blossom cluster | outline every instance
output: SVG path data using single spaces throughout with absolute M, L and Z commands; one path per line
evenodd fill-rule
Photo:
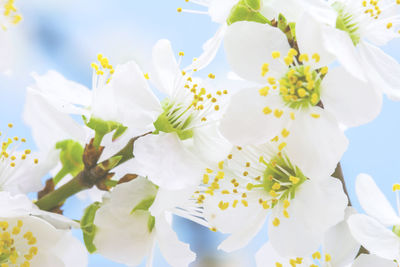
M 215 35 L 203 44 L 203 52 L 187 66 L 182 66 L 183 52 L 173 51 L 170 41 L 161 39 L 152 48 L 152 71 L 146 74 L 134 60 L 116 66 L 101 53 L 90 66 L 93 72 L 91 89 L 51 70 L 44 74 L 32 73 L 34 83 L 27 88 L 23 118 L 30 129 L 37 148 L 35 152 L 26 147 L 26 139 L 12 136 L 13 124 L 2 125 L 0 164 L 0 267 L 88 266 L 87 253 L 98 253 L 113 261 L 131 266 L 139 265 L 144 261 L 151 267 L 156 245 L 170 266 L 187 266 L 197 258 L 187 243 L 181 242 L 171 225 L 175 215 L 228 235 L 217 248 L 228 253 L 247 246 L 265 225 L 269 231 L 264 244 L 254 256 L 258 267 L 308 266 L 353 267 L 400 266 L 400 218 L 369 174 L 360 174 L 356 180 L 356 194 L 366 215 L 351 206 L 340 164 L 341 159 L 349 144 L 344 130 L 371 122 L 381 111 L 383 95 L 395 101 L 400 100 L 400 64 L 380 48 L 400 35 L 400 0 L 185 0 L 192 9 L 178 7 L 177 12 L 204 14 L 220 25 Z M 224 79 L 211 73 L 202 75 L 219 50 L 223 50 L 239 89 L 220 88 L 217 82 Z M 64 202 L 74 195 L 92 200 L 80 219 L 73 220 L 62 215 Z M 6 28 L 23 20 L 12 0 L 0 1 L 3 12 L 0 23 Z M 81 229 L 83 244 L 70 233 L 73 228 Z M 392 190 L 398 194 L 400 184 L 394 184 Z M 33 201 L 28 193 L 38 193 Z

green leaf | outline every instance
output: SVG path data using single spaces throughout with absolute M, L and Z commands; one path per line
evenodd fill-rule
M 151 206 L 153 203 L 155 199 L 155 195 L 144 199 L 139 203 L 132 209 L 131 214 L 138 210 L 141 210 L 148 211 L 148 210 Z
M 113 133 L 112 139 L 113 141 L 117 139 L 119 137 L 126 131 L 127 127 L 122 125 L 121 123 L 113 121 L 106 121 L 99 118 L 93 117 L 92 116 L 88 122 L 87 119 L 84 115 L 83 117 L 84 122 L 87 126 L 95 131 L 94 145 L 95 147 L 99 147 L 104 136 L 109 133 L 115 130 L 114 135 Z
M 81 220 L 80 225 L 82 230 L 84 243 L 89 253 L 93 253 L 97 250 L 93 242 L 96 232 L 96 227 L 93 222 L 94 222 L 95 217 L 97 210 L 101 207 L 101 203 L 99 202 L 95 202 L 89 206 L 85 209 L 84 214 Z
M 261 0 L 245 0 L 244 2 L 247 6 L 248 7 L 253 10 L 255 11 L 259 11 L 261 8 Z
M 67 140 L 64 140 L 56 143 L 56 149 L 61 149 L 60 156 L 60 161 L 62 165 L 61 169 L 53 179 L 55 184 L 56 184 L 64 177 L 68 174 L 70 174 L 75 177 L 79 172 L 83 170 L 84 166 L 82 158 L 83 156 L 84 148 L 80 143 L 70 139 Z
M 260 2 L 259 1 L 253 0 L 240 0 L 239 3 L 234 6 L 231 10 L 227 20 L 227 24 L 230 25 L 236 22 L 243 21 L 251 21 L 260 23 L 265 24 L 270 24 L 272 23 L 259 12 L 257 11 L 260 7 L 261 9 L 261 4 L 256 2 Z

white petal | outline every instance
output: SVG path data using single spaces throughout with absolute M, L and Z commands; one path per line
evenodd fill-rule
M 179 67 L 172 49 L 170 41 L 165 39 L 162 39 L 157 42 L 153 48 L 153 53 L 152 55 L 155 72 L 155 81 L 158 89 L 169 96 L 172 96 L 174 93 L 176 85 L 176 79 L 179 77 L 180 73 Z
M 323 32 L 326 27 L 307 12 L 305 12 L 300 18 L 296 25 L 296 34 L 297 42 L 299 47 L 300 53 L 304 54 L 308 54 L 310 59 L 309 63 L 315 68 L 323 67 L 331 63 L 335 60 L 335 55 L 328 51 L 324 45 L 323 38 Z M 320 61 L 317 63 L 311 58 L 314 53 L 318 53 L 320 56 Z
M 348 141 L 344 134 L 339 128 L 338 124 L 334 117 L 330 115 L 327 111 L 318 107 L 314 107 L 308 111 L 300 112 L 296 115 L 292 125 L 289 129 L 290 133 L 288 137 L 283 140 L 287 143 L 286 150 L 288 156 L 293 163 L 298 166 L 303 173 L 310 178 L 329 175 L 333 173 L 344 152 L 346 151 L 348 145 Z M 312 117 L 311 114 L 320 114 L 319 118 Z
M 43 75 L 39 75 L 35 73 L 32 73 L 32 77 L 35 79 L 36 83 L 33 88 L 42 94 L 47 98 L 49 98 L 51 103 L 59 110 L 63 112 L 70 113 L 74 113 L 81 114 L 83 111 L 81 107 L 88 107 L 91 103 L 91 91 L 83 85 L 68 80 L 56 71 L 49 71 Z
M 229 26 L 225 35 L 224 44 L 228 61 L 233 70 L 240 76 L 245 79 L 262 83 L 265 83 L 267 77 L 273 76 L 278 79 L 285 74 L 287 68 L 282 60 L 272 59 L 271 53 L 274 51 L 280 51 L 281 55 L 285 56 L 290 48 L 286 37 L 281 30 L 275 27 L 272 27 L 266 24 L 262 24 L 254 22 L 236 22 Z M 270 71 L 263 78 L 261 75 L 261 70 L 264 63 L 269 64 Z
M 389 260 L 382 258 L 379 257 L 375 255 L 369 254 L 361 254 L 361 255 L 357 257 L 357 258 L 351 266 L 352 267 L 378 267 L 376 266 L 383 267 L 396 267 L 397 265 L 393 260 Z
M 199 128 L 194 131 L 193 140 L 193 147 L 192 151 L 205 162 L 210 166 L 217 163 L 222 160 L 228 155 L 231 150 L 232 146 L 221 134 L 218 129 L 217 125 L 216 123 L 208 126 Z
M 274 211 L 270 218 L 269 229 L 269 237 L 272 245 L 282 256 L 295 257 L 308 255 L 316 251 L 322 242 L 324 233 L 331 227 L 344 219 L 344 212 L 347 205 L 347 198 L 343 191 L 341 183 L 337 178 L 328 177 L 312 180 L 308 180 L 301 185 L 298 190 L 288 209 L 289 218 L 285 218 L 281 212 Z M 280 225 L 276 227 L 272 225 L 272 221 L 276 217 L 280 218 Z
M 334 266 L 345 266 L 353 261 L 359 251 L 360 245 L 353 237 L 350 232 L 350 230 L 346 221 L 352 214 L 356 214 L 356 210 L 351 207 L 347 207 L 346 209 L 344 221 L 341 222 L 332 227 L 325 233 L 324 238 L 322 251 L 331 255 L 332 259 L 331 264 Z
M 196 259 L 196 254 L 191 251 L 189 245 L 179 241 L 176 234 L 166 220 L 164 216 L 156 217 L 155 227 L 156 237 L 162 254 L 169 264 L 174 267 L 183 267 L 187 266 Z
M 371 121 L 380 113 L 382 102 L 382 94 L 376 90 L 366 82 L 361 81 L 353 76 L 342 67 L 338 67 L 329 71 L 322 81 L 321 97 L 324 107 L 334 115 L 339 121 L 347 126 L 357 126 Z M 357 105 L 353 104 L 357 102 Z
M 66 233 L 60 240 L 57 244 L 54 244 L 53 250 L 58 257 L 64 263 L 65 267 L 86 267 L 88 264 L 88 257 L 86 249 L 83 244 L 69 233 Z
M 400 100 L 400 64 L 394 59 L 385 53 L 379 48 L 365 42 L 364 42 L 359 45 L 359 49 L 361 57 L 363 61 L 364 68 L 368 76 L 369 81 L 379 90 L 382 90 L 390 99 L 398 101 Z
M 111 88 L 104 88 L 113 91 L 115 103 L 106 103 L 105 106 L 99 106 L 97 110 L 102 115 L 101 110 L 103 109 L 107 110 L 108 106 L 119 107 L 115 118 L 110 118 L 122 123 L 129 127 L 131 131 L 135 130 L 138 134 L 142 134 L 146 132 L 154 129 L 152 124 L 156 119 L 158 115 L 162 112 L 161 107 L 157 98 L 150 89 L 147 82 L 144 77 L 142 72 L 135 62 L 131 61 L 131 62 L 118 66 L 112 79 L 110 85 Z
M 134 266 L 139 265 L 152 247 L 154 242 L 154 232 L 149 233 L 148 226 L 148 221 L 150 214 L 147 212 L 138 211 L 133 214 L 121 214 L 115 211 L 115 207 L 109 204 L 105 204 L 97 211 L 94 223 L 97 228 L 96 234 L 93 242 L 97 249 L 97 252 L 106 257 L 116 262 Z
M 86 133 L 83 127 L 75 122 L 72 118 L 56 109 L 53 105 L 42 96 L 35 91 L 28 88 L 26 96 L 26 99 L 23 117 L 26 124 L 30 126 L 32 130 L 32 134 L 36 144 L 41 151 L 48 151 L 55 148 L 55 143 L 62 140 L 68 139 L 72 139 L 83 143 L 86 138 Z
M 223 24 L 217 31 L 213 37 L 208 40 L 207 41 L 203 46 L 203 52 L 189 67 L 184 69 L 195 69 L 200 70 L 209 65 L 210 63 L 215 57 L 220 47 L 226 31 L 227 29 L 227 25 Z M 219 2 L 217 1 L 212 1 L 215 2 Z
M 238 1 L 239 0 L 213 0 L 215 1 L 210 1 L 208 11 L 213 21 L 221 24 L 225 23 L 229 15 L 232 8 Z
M 197 185 L 202 177 L 202 173 L 205 167 L 194 154 L 188 151 L 183 143 L 175 133 L 165 134 L 167 133 L 161 133 L 157 135 L 153 134 L 141 138 L 136 141 L 134 147 L 134 159 L 128 164 L 132 164 L 132 169 L 136 173 L 149 178 L 149 180 L 161 187 L 170 190 L 178 190 L 190 186 Z
M 359 201 L 362 207 L 368 215 L 373 217 L 386 226 L 391 226 L 400 224 L 400 217 L 396 213 L 389 202 L 386 197 L 378 187 L 372 177 L 367 174 L 358 174 L 356 182 L 356 193 Z
M 189 200 L 198 187 L 196 186 L 192 187 L 186 188 L 182 190 L 166 190 L 163 188 L 159 188 L 155 199 L 152 205 L 149 210 L 153 216 L 157 217 L 163 212 L 170 210 L 176 207 L 183 207 L 185 202 Z
M 256 266 L 258 267 L 275 266 L 276 262 L 283 264 L 288 262 L 288 259 L 283 257 L 277 253 L 273 247 L 271 246 L 270 242 L 267 242 L 258 250 L 255 256 L 256 262 Z
M 257 144 L 264 143 L 279 133 L 283 128 L 283 126 L 287 120 L 287 116 L 284 116 L 278 119 L 273 115 L 273 111 L 276 109 L 282 110 L 284 107 L 280 96 L 269 95 L 265 97 L 260 95 L 257 88 L 251 88 L 247 89 L 244 89 L 232 96 L 231 101 L 221 121 L 220 128 L 221 133 L 232 143 L 236 145 Z M 268 106 L 271 109 L 272 113 L 268 114 L 264 114 L 263 109 Z
M 9 217 L 21 215 L 26 214 L 28 214 L 34 207 L 33 203 L 27 198 L 27 196 L 21 194 L 13 196 L 8 192 L 3 191 L 1 192 L 0 193 L 0 216 L 3 217 Z
M 349 227 L 355 239 L 368 250 L 372 253 L 384 258 L 392 260 L 399 258 L 400 240 L 394 233 L 386 228 L 381 224 L 377 221 L 371 217 L 361 214 L 357 214 L 351 216 L 348 220 Z
M 329 53 L 334 54 L 343 67 L 354 76 L 361 80 L 366 80 L 365 74 L 362 70 L 364 69 L 361 63 L 354 45 L 352 41 L 346 32 L 339 30 L 335 28 L 326 26 L 322 28 L 323 39 L 324 41 L 324 45 Z

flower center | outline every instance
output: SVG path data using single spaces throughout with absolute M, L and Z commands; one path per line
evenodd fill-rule
M 321 80 L 320 76 L 315 70 L 311 70 L 310 66 L 301 65 L 290 68 L 283 78 L 281 78 L 279 82 L 280 86 L 280 94 L 286 105 L 294 109 L 307 108 L 311 106 L 315 106 L 320 100 L 320 88 Z
M 260 158 L 260 162 L 262 162 L 266 167 L 263 177 L 263 184 L 264 188 L 272 198 L 271 203 L 272 208 L 280 201 L 290 200 L 295 197 L 295 193 L 299 186 L 304 183 L 307 179 L 298 167 L 292 165 L 289 160 L 285 155 L 279 154 L 267 162 L 264 158 Z
M 20 267 L 29 267 L 31 259 L 38 253 L 38 249 L 35 245 L 37 241 L 31 231 L 22 232 L 23 224 L 23 220 L 4 220 L 0 222 L 0 265 L 3 267 L 19 266 Z M 11 229 L 10 225 L 15 225 Z
M 293 109 L 305 109 L 316 105 L 320 102 L 321 88 L 321 81 L 328 71 L 328 67 L 323 67 L 319 69 L 311 69 L 311 65 L 306 65 L 309 60 L 308 54 L 299 54 L 293 47 L 284 58 L 281 58 L 280 52 L 276 51 L 272 52 L 272 56 L 274 60 L 281 60 L 288 68 L 287 72 L 277 81 L 276 77 L 268 76 L 268 85 L 258 91 L 261 96 L 267 96 L 271 87 L 275 90 L 279 88 L 279 93 L 286 105 Z M 269 71 L 269 63 L 264 63 L 261 69 L 261 76 L 266 76 Z M 314 53 L 311 58 L 317 63 L 321 60 L 319 54 Z M 265 107 L 263 111 L 266 115 L 272 113 L 272 111 L 269 107 Z M 275 110 L 274 115 L 279 118 L 281 115 L 280 111 Z
M 224 95 L 228 94 L 228 90 L 218 91 L 214 94 L 210 93 L 203 87 L 199 88 L 198 84 L 193 82 L 192 78 L 187 76 L 183 71 L 181 79 L 184 79 L 183 88 L 178 88 L 176 95 L 170 98 L 164 99 L 162 102 L 162 107 L 163 111 L 154 123 L 156 129 L 155 133 L 162 132 L 170 133 L 175 132 L 182 141 L 193 137 L 193 130 L 206 124 L 213 115 L 213 113 L 220 111 L 220 107 L 217 100 Z M 208 78 L 213 79 L 215 76 L 211 73 Z

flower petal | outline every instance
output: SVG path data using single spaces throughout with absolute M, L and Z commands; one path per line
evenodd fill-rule
M 229 26 L 225 35 L 224 44 L 228 61 L 233 70 L 240 76 L 245 79 L 261 83 L 265 83 L 268 76 L 273 76 L 278 79 L 285 74 L 287 68 L 283 61 L 278 59 L 273 60 L 271 53 L 274 51 L 279 51 L 283 57 L 285 56 L 290 48 L 286 37 L 281 30 L 275 27 L 272 27 L 266 24 L 262 24 L 254 22 L 246 22 L 236 22 Z M 263 78 L 261 74 L 263 63 L 269 64 L 270 71 Z
M 367 174 L 362 173 L 357 176 L 356 185 L 356 193 L 359 201 L 362 207 L 368 215 L 373 217 L 386 226 L 391 226 L 400 224 L 400 217 L 396 213 L 389 202 L 386 197 L 378 187 L 372 177 Z
M 388 260 L 375 255 L 369 254 L 361 254 L 361 255 L 357 257 L 357 258 L 351 266 L 352 267 L 377 267 L 375 266 L 384 267 L 397 267 L 397 264 L 392 260 Z
M 287 120 L 286 113 L 282 118 L 277 118 L 273 115 L 274 109 L 282 110 L 284 106 L 280 97 L 279 96 L 269 95 L 265 97 L 261 96 L 256 88 L 251 88 L 247 89 L 244 89 L 232 96 L 231 101 L 221 121 L 220 128 L 221 133 L 232 143 L 236 145 L 257 144 L 263 143 L 278 134 L 283 128 L 283 126 Z M 264 114 L 263 110 L 266 106 L 271 110 L 271 114 Z
M 392 260 L 399 258 L 400 240 L 394 233 L 386 228 L 376 220 L 366 215 L 361 214 L 352 215 L 348 220 L 348 223 L 352 234 L 355 239 L 368 250 L 372 253 L 384 258 Z
M 291 203 L 287 210 L 289 214 L 289 218 L 284 217 L 281 210 L 274 209 L 274 213 L 271 215 L 269 225 L 269 239 L 272 245 L 281 256 L 295 257 L 308 255 L 316 251 L 322 242 L 324 233 L 331 227 L 343 220 L 344 216 L 344 211 L 347 205 L 347 198 L 343 191 L 341 182 L 338 179 L 330 177 L 305 181 L 299 188 L 294 198 L 289 202 Z M 273 226 L 272 222 L 276 216 L 280 221 L 279 226 Z
M 346 151 L 348 145 L 348 141 L 344 134 L 339 128 L 338 124 L 334 117 L 330 115 L 327 111 L 318 107 L 314 107 L 308 111 L 298 113 L 291 127 L 289 128 L 290 132 L 289 136 L 283 141 L 287 143 L 286 150 L 288 156 L 294 164 L 298 166 L 303 173 L 310 178 L 329 175 L 333 173 L 344 152 Z M 312 117 L 313 113 L 319 115 L 319 118 Z
M 352 41 L 346 32 L 337 29 L 333 27 L 326 26 L 321 28 L 323 37 L 324 45 L 327 51 L 332 54 L 336 56 L 338 60 L 344 68 L 354 76 L 361 80 L 365 81 L 366 77 L 364 71 L 359 71 L 364 69 L 361 63 L 354 45 Z
M 324 107 L 334 115 L 339 121 L 347 126 L 357 126 L 371 121 L 380 113 L 382 102 L 382 97 L 381 93 L 367 83 L 356 78 L 349 73 L 341 66 L 329 71 L 322 81 L 321 99 L 322 99 Z M 357 102 L 357 105 L 353 104 Z
M 334 266 L 346 266 L 346 264 L 350 264 L 354 259 L 356 257 L 360 247 L 360 245 L 352 236 L 346 220 L 353 214 L 356 214 L 356 210 L 351 207 L 347 207 L 345 213 L 345 217 L 343 221 L 339 223 L 332 227 L 325 233 L 324 238 L 322 251 L 331 255 L 332 259 L 331 263 L 333 267 Z
M 157 135 L 153 134 L 140 138 L 135 142 L 134 153 L 135 157 L 131 162 L 133 171 L 138 174 L 146 177 L 155 184 L 168 190 L 177 190 L 196 185 L 200 182 L 205 165 L 192 153 L 187 149 L 183 143 L 175 133 L 161 133 Z
M 176 234 L 168 223 L 164 215 L 156 217 L 155 227 L 156 231 L 156 236 L 160 250 L 162 254 L 169 264 L 174 267 L 185 267 L 187 266 L 196 259 L 196 254 L 191 251 L 189 245 L 180 241 L 179 240 Z
M 383 91 L 389 98 L 396 101 L 400 101 L 400 64 L 394 59 L 385 53 L 379 48 L 370 44 L 364 42 L 359 45 L 359 50 L 366 73 L 369 77 L 369 81 L 378 89 Z
M 152 57 L 153 61 L 153 65 L 155 72 L 155 77 L 154 81 L 157 85 L 157 89 L 169 96 L 173 96 L 175 89 L 177 76 L 178 78 L 180 74 L 180 70 L 174 54 L 172 49 L 170 41 L 165 39 L 162 39 L 157 42 L 153 48 L 153 52 Z

